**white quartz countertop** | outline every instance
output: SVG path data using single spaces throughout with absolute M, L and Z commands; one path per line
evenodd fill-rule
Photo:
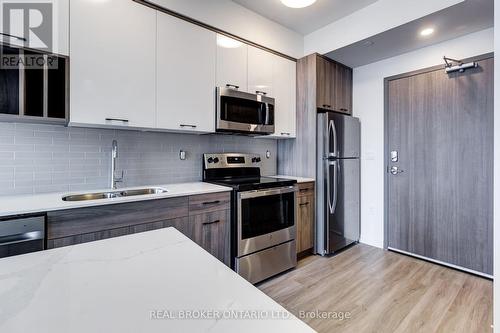
M 0 259 L 0 332 L 76 333 L 81 332 L 142 332 L 252 332 L 314 332 L 311 328 L 288 312 L 278 304 L 175 229 L 169 228 L 18 256 Z M 180 319 L 183 315 L 194 317 L 201 316 L 210 317 L 203 319 Z
M 315 182 L 315 179 L 311 178 L 299 177 L 283 175 L 277 175 L 273 176 L 269 176 L 269 177 L 274 178 L 279 178 L 295 180 L 299 183 Z
M 63 196 L 74 194 L 103 192 L 112 191 L 109 189 L 60 193 L 54 193 L 30 195 L 0 196 L 0 217 L 5 216 L 61 210 L 121 203 L 141 201 L 204 194 L 231 191 L 231 188 L 202 182 L 196 182 L 192 183 L 182 183 L 178 184 L 146 186 L 118 189 L 120 191 L 129 189 L 159 187 L 167 190 L 168 192 L 161 194 L 146 195 L 125 197 L 106 199 L 85 201 L 73 202 L 67 202 L 62 200 Z

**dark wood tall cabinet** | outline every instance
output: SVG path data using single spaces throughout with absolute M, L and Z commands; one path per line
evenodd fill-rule
M 334 64 L 329 61 L 325 58 L 318 55 L 317 54 L 315 58 L 316 64 L 316 103 L 318 108 L 333 109 L 334 105 L 334 86 L 335 82 L 334 77 Z
M 352 79 L 353 73 L 351 68 L 316 54 L 316 82 L 317 89 L 316 98 L 316 103 L 318 108 L 339 112 L 339 113 L 352 114 Z
M 325 110 L 352 115 L 352 100 L 353 70 L 348 67 L 318 54 L 312 54 L 297 61 L 297 132 L 295 140 L 284 140 L 278 143 L 278 170 L 280 174 L 286 174 L 314 178 L 316 171 L 316 117 L 318 110 Z
M 335 63 L 333 67 L 334 67 L 334 100 L 333 107 L 335 111 L 347 114 L 352 115 L 352 100 L 353 74 L 353 69 L 338 63 Z

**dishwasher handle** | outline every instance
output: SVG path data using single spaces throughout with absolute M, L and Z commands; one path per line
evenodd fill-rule
M 43 232 L 39 231 L 34 231 L 32 232 L 25 232 L 27 233 L 13 235 L 3 236 L 0 237 L 0 246 L 4 246 L 22 243 L 28 242 L 36 240 L 43 240 L 44 236 Z
M 0 245 L 6 245 L 36 240 L 43 240 L 45 236 L 45 216 L 32 216 L 28 217 L 21 217 L 4 220 L 0 220 Z

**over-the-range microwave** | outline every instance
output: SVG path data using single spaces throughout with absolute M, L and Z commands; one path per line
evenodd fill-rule
M 216 132 L 237 133 L 251 135 L 266 135 L 273 134 L 275 130 L 275 99 L 268 97 L 263 93 L 254 94 L 238 91 L 237 89 L 228 87 L 218 87 L 216 101 Z

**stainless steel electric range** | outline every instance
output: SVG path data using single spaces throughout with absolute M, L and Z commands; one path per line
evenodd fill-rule
M 297 262 L 296 257 L 296 180 L 278 179 L 261 176 L 261 157 L 256 154 L 226 154 L 205 154 L 203 158 L 203 181 L 233 187 L 231 209 L 231 238 L 232 268 L 251 283 L 257 283 L 296 266 Z

